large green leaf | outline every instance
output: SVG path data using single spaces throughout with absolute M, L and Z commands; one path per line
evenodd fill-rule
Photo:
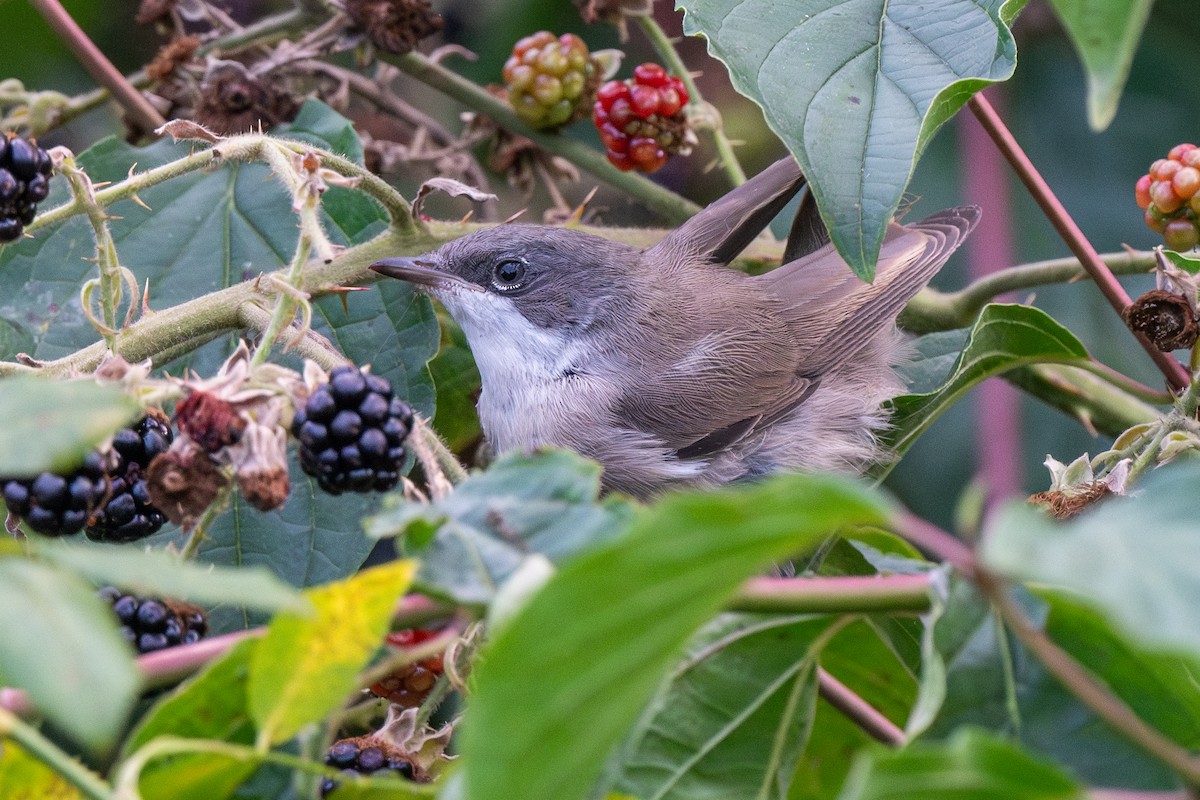
M 825 476 L 792 475 L 710 493 L 674 495 L 641 512 L 628 534 L 568 561 L 502 630 L 480 656 L 471 708 L 461 731 L 468 795 L 473 800 L 520 798 L 524 800 L 574 800 L 588 793 L 608 752 L 626 732 L 691 635 L 712 615 L 746 577 L 778 558 L 812 548 L 831 532 L 850 524 L 881 524 L 887 513 L 880 500 L 850 482 Z
M 875 748 L 856 759 L 838 800 L 931 800 L 1060 800 L 1083 797 L 1083 789 L 1058 767 L 1024 750 L 1020 746 L 977 730 L 964 729 L 944 743 L 911 745 L 898 752 Z
M 809 181 L 833 242 L 857 274 L 869 280 L 889 221 L 897 208 L 920 154 L 936 130 L 985 84 L 1010 78 L 1015 65 L 1015 45 L 1008 27 L 1024 0 L 946 0 L 930 3 L 914 0 L 676 0 L 685 11 L 684 33 L 704 35 L 711 53 L 728 66 L 735 87 L 762 107 L 768 123 L 796 156 Z
M 399 501 L 367 522 L 368 533 L 376 537 L 406 535 L 405 549 L 422 559 L 416 585 L 421 592 L 449 598 L 461 603 L 484 604 L 491 600 L 497 589 L 531 551 L 541 553 L 557 563 L 580 550 L 618 532 L 630 519 L 630 506 L 614 498 L 599 502 L 599 466 L 566 450 L 548 450 L 532 455 L 512 453 L 500 457 L 487 471 L 471 475 L 447 496 L 428 504 Z
M 0 558 L 0 683 L 24 690 L 38 711 L 79 744 L 94 752 L 104 752 L 112 746 L 136 697 L 139 680 L 129 645 L 119 633 L 116 618 L 88 585 L 77 578 L 27 559 Z
M 893 411 L 890 427 L 883 437 L 898 458 L 941 413 L 970 389 L 987 378 L 1017 367 L 1037 363 L 1081 364 L 1090 360 L 1086 349 L 1072 333 L 1039 309 L 1021 305 L 992 304 L 985 307 L 973 328 L 948 378 L 935 390 L 921 394 L 902 395 L 892 400 Z
M 138 410 L 137 403 L 117 386 L 98 384 L 90 380 L 59 381 L 33 376 L 17 376 L 0 380 L 0 418 L 6 421 L 0 429 L 0 476 L 27 477 L 46 470 L 62 472 L 73 468 L 103 440 L 134 418 Z
M 1086 70 L 1088 85 L 1088 118 L 1093 130 L 1104 130 L 1115 116 L 1122 91 L 1127 80 L 1134 55 L 1153 4 L 1154 0 L 1050 0 L 1050 4 L 1058 14 Z
M 1141 482 L 1136 494 L 1101 504 L 1064 525 L 1027 506 L 1012 506 L 1003 511 L 985 542 L 983 558 L 995 570 L 1022 580 L 1039 582 L 1070 591 L 1116 624 L 1132 639 L 1151 649 L 1184 654 L 1200 660 L 1200 622 L 1195 605 L 1200 593 L 1200 535 L 1196 535 L 1200 509 L 1196 489 L 1200 482 L 1200 464 L 1193 461 L 1160 469 Z

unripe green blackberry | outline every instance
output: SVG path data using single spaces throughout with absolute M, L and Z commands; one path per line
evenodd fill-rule
M 327 752 L 324 761 L 326 765 L 337 768 L 348 774 L 375 775 L 392 772 L 401 777 L 410 780 L 417 778 L 413 764 L 388 743 L 369 737 L 362 737 L 353 739 L 344 739 L 334 743 Z M 337 781 L 331 778 L 325 778 L 320 785 L 320 796 L 325 797 L 337 787 Z
M 684 109 L 690 97 L 681 79 L 668 75 L 659 64 L 647 63 L 636 67 L 634 78 L 624 81 L 611 80 L 600 87 L 593 109 L 593 121 L 599 131 L 609 161 L 623 171 L 655 172 L 663 166 L 670 155 L 689 153 L 694 140 Z
M 158 531 L 166 521 L 166 516 L 151 503 L 145 476 L 151 460 L 168 449 L 174 437 L 169 425 L 157 410 L 137 422 L 134 426 L 117 431 L 113 439 L 113 449 L 116 455 L 116 464 L 109 473 L 110 485 L 107 502 L 93 513 L 85 532 L 88 538 L 98 541 L 121 543 L 143 539 Z
M 336 495 L 345 491 L 364 492 L 389 490 L 397 484 L 406 455 L 404 443 L 413 426 L 413 412 L 405 403 L 394 396 L 390 381 L 344 364 L 333 369 L 327 382 L 314 390 L 303 407 L 296 410 L 290 430 L 299 442 L 300 463 L 305 472 L 315 478 L 322 490 Z
M 52 171 L 51 159 L 46 152 L 30 141 L 10 134 L 7 138 L 0 137 L 0 242 L 12 242 L 22 235 L 25 226 L 31 223 L 35 217 L 37 204 L 45 199 L 49 192 L 49 181 Z
M 207 618 L 201 608 L 175 601 L 129 594 L 109 585 L 98 592 L 99 597 L 110 604 L 121 626 L 121 633 L 139 653 L 146 653 L 180 645 L 194 643 L 204 637 L 208 630 Z
M 578 36 L 567 34 L 557 37 L 545 30 L 523 38 L 516 43 L 502 73 L 509 101 L 518 115 L 532 127 L 542 129 L 556 128 L 584 117 L 593 101 L 601 70 L 592 58 L 586 45 Z
M 1192 250 L 1200 241 L 1200 148 L 1186 143 L 1173 147 L 1167 157 L 1153 162 L 1148 172 L 1139 179 L 1135 186 L 1135 200 L 1144 213 L 1145 223 L 1156 232 L 1162 234 L 1168 249 L 1179 251 Z
M 59 475 L 47 471 L 28 479 L 0 478 L 0 492 L 10 513 L 20 518 L 36 532 L 50 536 L 62 536 L 78 533 L 87 523 L 90 516 L 103 500 L 108 490 L 108 481 L 104 467 L 105 460 L 100 452 L 92 452 L 86 456 L 81 466 L 69 474 Z

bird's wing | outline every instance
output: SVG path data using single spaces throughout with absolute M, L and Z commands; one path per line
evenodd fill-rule
M 874 282 L 869 284 L 856 277 L 830 244 L 752 280 L 783 303 L 782 315 L 800 345 L 800 373 L 815 378 L 839 366 L 865 346 L 886 323 L 894 319 L 909 300 L 926 284 L 964 240 L 979 219 L 978 206 L 950 208 L 912 225 L 891 224 L 880 252 Z
M 667 254 L 687 254 L 689 260 L 701 259 L 714 264 L 726 265 L 753 240 L 805 184 L 805 179 L 794 158 L 790 155 L 779 160 L 692 217 L 653 248 Z M 672 264 L 673 257 L 652 259 L 657 263 Z

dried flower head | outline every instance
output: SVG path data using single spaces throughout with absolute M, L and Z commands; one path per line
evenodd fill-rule
M 1029 502 L 1043 507 L 1056 519 L 1068 519 L 1108 496 L 1125 494 L 1131 463 L 1129 459 L 1124 459 L 1114 464 L 1105 477 L 1096 479 L 1089 455 L 1085 454 L 1069 464 L 1063 464 L 1049 455 L 1044 462 L 1051 474 L 1051 489 L 1030 496 Z
M 1200 332 L 1192 303 L 1183 295 L 1160 289 L 1154 289 L 1142 295 L 1123 311 L 1122 316 L 1130 328 L 1145 335 L 1160 351 L 1169 352 L 1178 349 L 1189 348 L 1194 345 Z
M 259 511 L 269 511 L 281 506 L 286 502 L 290 489 L 287 461 L 287 439 L 285 431 L 280 426 L 250 422 L 240 443 L 228 449 L 239 488 L 244 498 Z
M 146 67 L 146 74 L 155 81 L 161 81 L 172 75 L 177 68 L 189 62 L 196 53 L 201 43 L 200 37 L 194 35 L 190 35 L 172 39 L 157 52 L 152 60 Z
M 153 505 L 162 511 L 171 522 L 187 530 L 193 527 L 203 513 L 216 499 L 229 482 L 227 477 L 210 455 L 185 436 L 178 436 L 168 451 L 157 456 L 151 463 L 147 471 L 147 488 Z
M 402 54 L 412 51 L 419 41 L 441 30 L 443 19 L 433 11 L 428 0 L 346 0 L 344 9 L 355 25 L 364 31 L 368 39 L 379 49 L 389 53 Z
M 266 128 L 294 118 L 299 109 L 299 102 L 282 86 L 264 76 L 254 76 L 240 63 L 228 61 L 213 63 L 204 79 L 194 113 L 194 120 L 215 133 L 226 135 L 244 133 L 261 127 Z

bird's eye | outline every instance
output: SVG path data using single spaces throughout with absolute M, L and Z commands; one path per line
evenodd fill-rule
M 524 282 L 527 270 L 526 263 L 519 259 L 506 259 L 499 262 L 494 268 L 492 282 L 494 287 L 501 291 L 511 291 L 520 287 Z

